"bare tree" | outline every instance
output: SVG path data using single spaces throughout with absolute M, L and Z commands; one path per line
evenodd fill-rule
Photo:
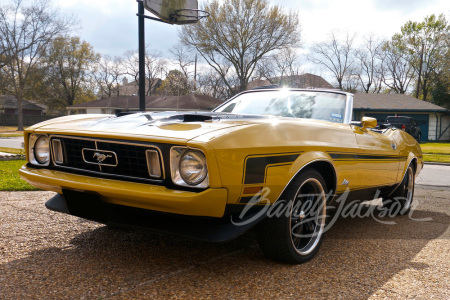
M 158 52 L 151 51 L 147 49 L 145 57 L 145 68 L 146 88 L 145 95 L 150 96 L 154 90 L 159 86 L 157 85 L 161 82 L 161 78 L 166 69 L 165 65 L 166 65 L 165 61 Z M 138 51 L 129 50 L 125 53 L 125 57 L 123 61 L 124 66 L 125 70 L 125 74 L 132 76 L 137 86 L 139 86 L 139 66 Z
M 189 68 L 195 63 L 195 59 L 194 55 L 190 52 L 188 50 L 186 47 L 179 43 L 178 43 L 171 49 L 168 51 L 173 55 L 174 59 L 174 63 L 177 64 L 181 71 L 187 79 L 188 78 L 190 77 L 191 71 L 189 71 Z
M 295 82 L 294 75 L 299 75 L 299 67 L 298 63 L 299 59 L 296 49 L 292 48 L 284 48 L 276 53 L 261 60 L 261 61 L 258 65 L 258 70 L 257 79 L 263 78 L 267 80 L 272 84 L 276 84 L 280 85 L 284 84 L 292 87 Z
M 379 92 L 381 88 L 382 76 L 380 69 L 382 61 L 382 47 L 384 42 L 378 40 L 372 35 L 368 35 L 364 40 L 364 41 L 360 48 L 356 50 L 355 55 L 357 63 L 356 62 L 355 69 L 356 67 L 355 73 L 357 76 L 360 84 L 365 93 L 374 92 L 374 93 Z
M 274 51 L 289 47 L 297 47 L 300 41 L 299 22 L 297 13 L 287 13 L 279 6 L 270 5 L 268 0 L 234 0 L 226 1 L 212 0 L 201 8 L 211 13 L 210 17 L 193 25 L 183 27 L 179 35 L 183 44 L 196 49 L 211 67 L 218 73 L 229 90 L 230 95 L 245 90 L 252 75 L 260 60 Z M 237 87 L 233 84 L 237 81 Z
M 208 95 L 212 97 L 224 100 L 230 97 L 227 87 L 222 78 L 219 74 L 212 69 L 208 69 L 208 70 L 200 73 L 198 82 L 199 82 L 198 88 L 198 92 L 202 94 Z
M 6 80 L 8 80 L 12 90 L 11 91 L 17 99 L 18 105 L 18 130 L 23 130 L 23 118 L 22 105 L 23 97 L 29 87 L 29 77 L 38 67 L 40 59 L 40 54 L 43 53 L 53 38 L 66 32 L 75 24 L 73 19 L 63 17 L 57 10 L 52 9 L 48 0 L 37 0 L 29 5 L 24 4 L 22 0 L 15 0 L 7 4 L 0 5 L 0 24 L 1 48 L 6 58 Z
M 310 55 L 308 55 L 308 59 L 315 64 L 317 64 L 332 72 L 338 83 L 339 89 L 343 89 L 343 82 L 344 78 L 350 71 L 354 61 L 354 54 L 353 43 L 355 35 L 347 32 L 343 40 L 340 40 L 336 32 L 331 32 L 329 40 L 325 42 L 317 43 L 312 46 Z
M 100 58 L 97 62 L 96 71 L 94 75 L 100 93 L 102 97 L 105 95 L 109 98 L 113 96 L 120 96 L 120 88 L 119 90 L 121 76 L 125 74 L 123 67 L 123 63 L 121 57 L 113 57 L 106 55 Z
M 355 93 L 356 93 L 360 84 L 359 77 L 354 70 L 351 70 L 345 74 L 342 81 L 343 90 L 348 92 Z
M 407 53 L 405 53 L 403 45 L 394 41 L 389 41 L 391 42 L 386 42 L 383 46 L 383 58 L 382 73 L 384 74 L 383 79 L 383 83 L 392 90 L 396 93 L 404 94 L 407 90 L 409 85 L 415 76 L 414 67 L 409 62 L 409 57 Z

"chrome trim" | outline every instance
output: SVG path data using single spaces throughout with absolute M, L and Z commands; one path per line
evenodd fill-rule
M 74 168 L 61 165 L 58 165 L 58 168 L 65 170 L 63 169 L 78 171 L 105 176 L 116 177 L 118 178 L 104 178 L 106 179 L 113 180 L 117 180 L 120 178 L 124 178 L 132 180 L 145 181 L 147 181 L 153 183 L 162 183 L 164 179 L 159 179 L 159 180 L 147 178 L 139 177 L 135 177 L 124 175 L 112 174 L 98 171 L 94 171 L 83 169 Z M 85 176 L 82 173 L 81 176 Z
M 82 150 L 82 157 L 85 163 L 90 164 L 92 164 L 100 166 L 108 166 L 115 167 L 118 165 L 118 161 L 116 153 L 112 151 L 96 149 L 84 148 Z M 86 150 L 95 152 L 94 156 L 95 158 L 95 154 L 100 153 L 98 152 L 108 153 L 112 153 L 114 156 L 116 164 L 104 164 L 100 162 L 94 162 L 88 161 L 86 160 L 84 152 Z
M 34 165 L 41 166 L 49 166 L 51 161 L 52 161 L 52 150 L 50 146 L 50 142 L 51 138 L 48 134 L 35 134 L 33 133 L 29 135 L 28 145 L 29 161 L 29 162 Z M 44 164 L 42 164 L 36 160 L 34 150 L 34 146 L 36 142 L 41 136 L 46 136 L 49 140 L 49 159 L 48 163 Z
M 204 189 L 209 187 L 209 173 L 207 160 L 204 151 L 198 148 L 196 148 L 185 146 L 172 146 L 169 151 L 169 156 L 170 174 L 172 182 L 176 185 L 185 187 L 198 188 Z M 193 150 L 201 152 L 204 155 L 206 164 L 207 172 L 205 179 L 203 181 L 196 185 L 190 185 L 187 183 L 182 179 L 181 180 L 181 184 L 176 182 L 172 175 L 172 149 L 174 148 L 181 148 L 185 149 L 180 156 L 180 158 L 183 154 L 183 153 L 189 150 Z M 177 168 L 176 170 L 179 174 L 179 168 L 177 163 L 176 169 Z M 180 177 L 181 179 L 181 175 L 179 175 Z
M 64 157 L 61 140 L 57 139 L 53 139 L 49 138 L 52 148 L 52 161 L 55 166 L 63 164 L 64 162 Z M 54 149 L 56 148 L 55 145 L 57 143 L 59 143 L 59 148 L 61 152 L 62 159 L 63 159 L 62 161 L 57 161 L 55 155 L 56 150 Z
M 314 182 L 317 188 L 320 188 L 321 192 L 323 207 L 319 206 L 317 207 L 322 210 L 322 214 L 323 215 L 319 216 L 320 220 L 320 225 L 316 224 L 310 240 L 303 248 L 299 249 L 296 246 L 293 239 L 293 234 L 294 236 L 292 225 L 292 216 L 294 205 L 294 203 L 290 210 L 289 221 L 289 228 L 291 243 L 295 251 L 300 255 L 307 255 L 316 249 L 317 246 L 321 239 L 324 230 L 325 224 L 327 198 L 323 187 L 321 183 L 317 179 L 313 178 L 308 178 L 299 186 L 293 199 L 297 199 L 301 189 L 307 183 Z M 312 245 L 309 244 L 313 241 Z M 309 233 L 306 237 L 308 237 Z M 318 215 L 314 216 L 317 217 Z
M 98 164 L 100 172 L 103 172 L 102 167 L 102 165 L 100 164 Z M 97 141 L 93 142 L 95 143 L 95 147 L 98 151 L 98 148 Z M 83 151 L 82 149 L 83 160 L 84 160 L 84 156 Z M 116 158 L 116 167 L 117 165 L 117 156 Z
M 95 142 L 96 148 L 97 148 L 97 142 L 102 142 L 120 144 L 130 145 L 134 145 L 143 147 L 156 149 L 158 151 L 161 163 L 162 169 L 162 176 L 160 180 L 146 178 L 140 177 L 135 177 L 123 175 L 116 174 L 104 173 L 102 171 L 98 172 L 89 170 L 70 167 L 58 165 L 56 167 L 79 171 L 103 175 L 114 176 L 124 178 L 154 182 L 162 182 L 165 177 L 164 158 L 161 151 L 157 146 L 146 144 L 145 142 L 141 143 L 124 142 L 111 139 L 98 139 L 67 135 L 49 135 L 50 140 L 53 138 L 59 138 L 78 139 L 91 141 Z M 100 171 L 101 169 L 101 165 L 99 165 Z
M 159 178 L 163 178 L 164 176 L 164 167 L 161 163 L 161 157 L 160 153 L 156 150 L 146 150 L 145 152 L 147 164 L 148 173 L 150 177 Z M 149 159 L 147 155 L 148 152 L 155 152 L 157 156 L 158 160 L 159 168 L 159 170 L 161 174 L 158 176 L 152 175 L 150 171 L 150 168 Z
M 353 109 L 353 94 L 347 94 L 346 105 L 345 110 L 345 114 L 343 122 L 345 124 L 351 124 Z
M 338 178 L 335 166 L 334 166 L 330 160 L 322 159 L 318 159 L 311 161 L 306 164 L 299 169 L 291 178 L 288 183 L 287 183 L 275 202 L 274 203 L 278 201 L 285 191 L 295 177 L 306 167 L 311 164 L 315 162 L 322 161 L 330 163 L 330 164 L 333 168 L 336 181 L 335 183 L 336 189 L 338 186 L 338 181 L 337 183 Z M 333 192 L 336 193 L 336 191 Z

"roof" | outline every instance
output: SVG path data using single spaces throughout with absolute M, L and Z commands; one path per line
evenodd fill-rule
M 16 97 L 11 95 L 0 95 L 0 108 L 14 109 L 18 109 L 17 101 Z M 41 111 L 45 109 L 44 108 L 38 105 L 37 105 L 25 100 L 22 100 L 22 109 L 25 110 L 37 110 Z
M 384 111 L 405 111 L 412 112 L 417 111 L 440 112 L 449 112 L 447 109 L 426 101 L 421 100 L 405 94 L 385 94 L 363 93 L 355 93 L 354 96 L 354 102 L 353 106 L 354 110 L 361 110 Z
M 195 94 L 188 94 L 190 95 L 174 96 L 168 96 L 164 97 L 158 96 L 147 96 L 145 99 L 146 104 L 145 105 L 146 109 L 169 110 L 175 110 L 179 109 L 186 110 L 211 110 L 223 102 L 222 100 L 205 95 Z M 99 100 L 82 103 L 67 107 L 68 109 L 75 108 L 107 108 L 120 109 L 135 110 L 139 109 L 139 96 L 116 96 L 118 97 L 104 98 Z
M 334 89 L 334 87 L 324 79 L 320 76 L 308 73 L 300 75 L 296 75 L 283 77 L 283 82 L 288 82 L 292 88 L 319 88 Z M 255 88 L 261 86 L 268 86 L 274 84 L 267 80 L 263 80 L 259 79 L 248 83 L 247 90 Z M 272 78 L 272 82 L 279 82 L 280 77 Z

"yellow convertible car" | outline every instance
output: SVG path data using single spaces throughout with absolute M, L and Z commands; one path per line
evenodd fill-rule
M 383 197 L 383 204 L 399 215 L 408 213 L 413 199 L 414 181 L 424 164 L 420 146 L 412 137 L 400 129 L 374 129 L 377 123 L 376 119 L 365 117 L 358 123 L 352 123 L 353 94 L 338 91 L 289 89 L 261 89 L 241 93 L 210 112 L 140 112 L 121 116 L 105 115 L 77 115 L 58 118 L 32 126 L 25 133 L 25 144 L 28 163 L 20 169 L 21 176 L 31 184 L 42 189 L 58 193 L 45 204 L 49 209 L 112 225 L 138 226 L 214 242 L 223 242 L 234 238 L 256 225 L 256 231 L 261 248 L 268 257 L 291 263 L 302 263 L 308 261 L 317 253 L 325 232 L 327 208 L 335 206 L 337 199 L 354 202 Z

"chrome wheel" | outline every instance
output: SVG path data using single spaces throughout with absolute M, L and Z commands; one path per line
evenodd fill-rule
M 408 214 L 411 208 L 414 194 L 414 169 L 412 165 L 409 165 L 406 171 L 403 179 L 401 183 L 388 199 L 383 199 L 383 206 L 386 207 L 390 210 L 389 212 L 392 216 L 400 214 L 400 215 L 404 215 Z
M 313 251 L 317 246 L 321 238 L 325 226 L 326 206 L 325 200 L 326 200 L 324 188 L 320 182 L 317 179 L 311 178 L 303 182 L 303 183 L 299 188 L 293 202 L 290 215 L 290 227 L 291 241 L 294 248 L 300 255 L 307 255 Z
M 305 168 L 302 173 L 294 179 L 283 194 L 278 203 L 279 213 L 270 215 L 259 224 L 257 228 L 257 235 L 259 244 L 265 255 L 271 258 L 289 263 L 296 264 L 307 262 L 313 258 L 318 252 L 324 236 L 326 216 L 326 195 L 327 187 L 325 181 L 322 176 L 317 170 L 310 168 Z
M 404 182 L 402 182 L 403 188 L 403 198 L 404 204 L 402 208 L 401 214 L 403 214 L 408 211 L 410 210 L 412 202 L 414 190 L 414 174 L 411 166 L 409 166 L 406 173 Z

